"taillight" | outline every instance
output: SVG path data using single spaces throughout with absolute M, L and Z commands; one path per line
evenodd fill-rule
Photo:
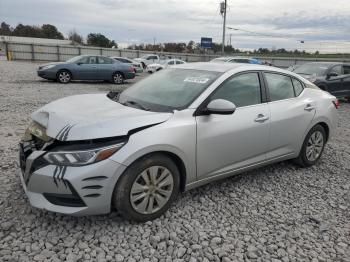
M 339 101 L 337 98 L 334 102 L 333 100 L 332 102 L 336 109 L 338 109 L 340 105 Z

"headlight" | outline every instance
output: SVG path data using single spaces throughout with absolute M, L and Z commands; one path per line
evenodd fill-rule
M 42 70 L 45 69 L 49 69 L 54 67 L 57 65 L 48 65 L 44 66 L 41 68 Z
M 120 149 L 125 143 L 124 142 L 115 145 L 101 148 L 85 150 L 77 151 L 70 151 L 62 152 L 64 151 L 53 152 L 49 152 L 43 156 L 49 163 L 57 165 L 68 166 L 81 166 L 90 164 L 98 162 L 107 159 Z

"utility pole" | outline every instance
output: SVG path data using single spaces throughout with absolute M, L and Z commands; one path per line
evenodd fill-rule
M 227 0 L 223 1 L 225 2 L 221 2 L 220 7 L 220 12 L 223 16 L 223 27 L 222 44 L 222 55 L 224 56 L 225 39 L 226 22 L 226 16 L 227 4 Z

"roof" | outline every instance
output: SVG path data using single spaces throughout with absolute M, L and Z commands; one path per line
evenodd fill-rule
M 219 72 L 225 72 L 234 69 L 242 68 L 244 70 L 270 70 L 273 68 L 273 70 L 280 70 L 277 68 L 275 68 L 269 66 L 265 66 L 253 64 L 233 63 L 226 63 L 206 62 L 197 62 L 193 63 L 188 63 L 174 66 L 176 67 L 174 68 L 188 69 L 201 70 Z

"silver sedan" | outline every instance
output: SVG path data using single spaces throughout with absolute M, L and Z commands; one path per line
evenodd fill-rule
M 195 63 L 179 65 L 159 72 L 133 85 L 121 93 L 91 94 L 67 97 L 53 102 L 32 113 L 32 121 L 20 145 L 20 178 L 31 205 L 50 211 L 73 215 L 105 214 L 115 208 L 127 219 L 142 221 L 154 219 L 164 214 L 179 193 L 244 171 L 281 161 L 291 159 L 305 168 L 317 163 L 337 124 L 337 99 L 303 78 L 291 72 L 267 66 L 221 63 Z

